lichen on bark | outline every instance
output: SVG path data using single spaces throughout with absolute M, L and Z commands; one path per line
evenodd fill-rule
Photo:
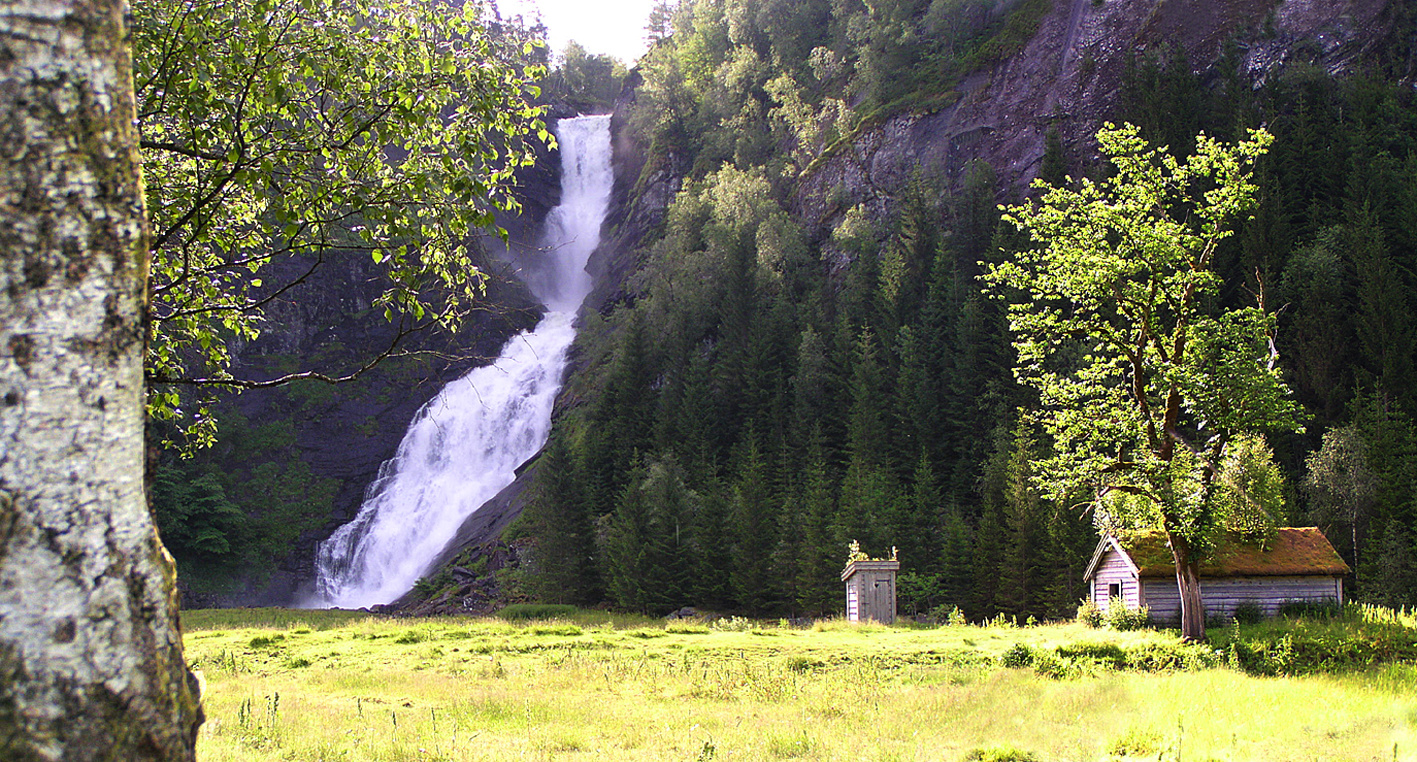
M 0 0 L 0 754 L 5 760 L 191 760 L 201 713 L 193 679 L 183 660 L 172 563 L 156 536 L 143 491 L 143 309 L 147 272 L 144 214 L 137 162 L 130 60 L 123 23 L 125 5 L 114 0 Z

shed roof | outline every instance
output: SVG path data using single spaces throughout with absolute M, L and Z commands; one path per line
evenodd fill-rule
M 1201 577 L 1345 575 L 1351 570 L 1317 527 L 1290 527 L 1279 529 L 1273 545 L 1267 551 L 1240 541 L 1227 543 L 1199 567 Z M 1109 545 L 1123 551 L 1137 568 L 1140 577 L 1175 576 L 1175 569 L 1170 548 L 1165 534 L 1158 530 L 1151 530 L 1120 538 L 1103 538 L 1086 575 L 1090 578 L 1099 560 Z
M 883 559 L 879 560 L 872 559 L 868 560 L 851 560 L 841 574 L 841 578 L 844 582 L 860 571 L 897 571 L 900 567 L 899 561 Z

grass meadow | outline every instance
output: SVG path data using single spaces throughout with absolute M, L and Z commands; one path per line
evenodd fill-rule
M 1306 670 L 1302 656 L 1327 635 L 1294 636 L 1295 629 L 1261 624 L 1251 641 L 1276 643 L 1277 676 L 1238 666 L 1233 642 L 1248 637 L 1238 627 L 1217 636 L 1215 646 L 1185 646 L 1174 633 L 1148 630 L 1121 632 L 1076 624 L 888 627 L 825 621 L 805 629 L 732 619 L 705 626 L 584 611 L 554 620 L 380 618 L 356 612 L 263 610 L 185 612 L 187 658 L 202 675 L 207 716 L 197 751 L 202 762 L 277 760 L 1064 760 L 1417 760 L 1417 668 L 1403 649 L 1417 649 L 1417 626 L 1399 620 L 1360 654 L 1396 647 L 1394 661 Z M 1250 646 L 1245 654 L 1269 653 L 1262 644 Z

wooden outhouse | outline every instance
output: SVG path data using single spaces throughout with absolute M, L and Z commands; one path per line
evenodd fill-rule
M 1231 617 L 1239 606 L 1251 604 L 1272 617 L 1285 602 L 1336 603 L 1343 602 L 1343 577 L 1351 571 L 1318 528 L 1281 528 L 1271 546 L 1265 550 L 1239 542 L 1230 542 L 1200 566 L 1201 597 L 1208 617 Z M 1100 541 L 1084 576 L 1091 600 L 1105 613 L 1114 597 L 1130 608 L 1148 607 L 1152 621 L 1164 623 L 1180 621 L 1180 602 L 1174 564 L 1168 542 L 1162 531 L 1141 532 L 1124 540 L 1109 536 Z
M 896 577 L 901 564 L 895 560 L 851 560 L 841 575 L 846 587 L 846 619 L 853 622 L 872 620 L 886 624 L 894 623 L 896 616 Z

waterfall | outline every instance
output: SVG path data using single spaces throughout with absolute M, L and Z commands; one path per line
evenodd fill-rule
M 548 436 L 553 403 L 561 385 L 568 348 L 574 338 L 574 317 L 592 285 L 584 265 L 599 241 L 599 231 L 608 206 L 612 180 L 609 116 L 585 116 L 560 120 L 556 127 L 562 167 L 562 201 L 548 214 L 537 262 L 525 268 L 528 285 L 549 310 L 537 326 L 508 340 L 495 363 L 474 370 L 448 385 L 417 413 L 392 459 L 383 464 L 356 517 L 341 527 L 317 549 L 317 605 L 356 608 L 392 601 L 409 590 L 452 539 L 464 520 L 515 479 L 514 470 L 540 450 Z

